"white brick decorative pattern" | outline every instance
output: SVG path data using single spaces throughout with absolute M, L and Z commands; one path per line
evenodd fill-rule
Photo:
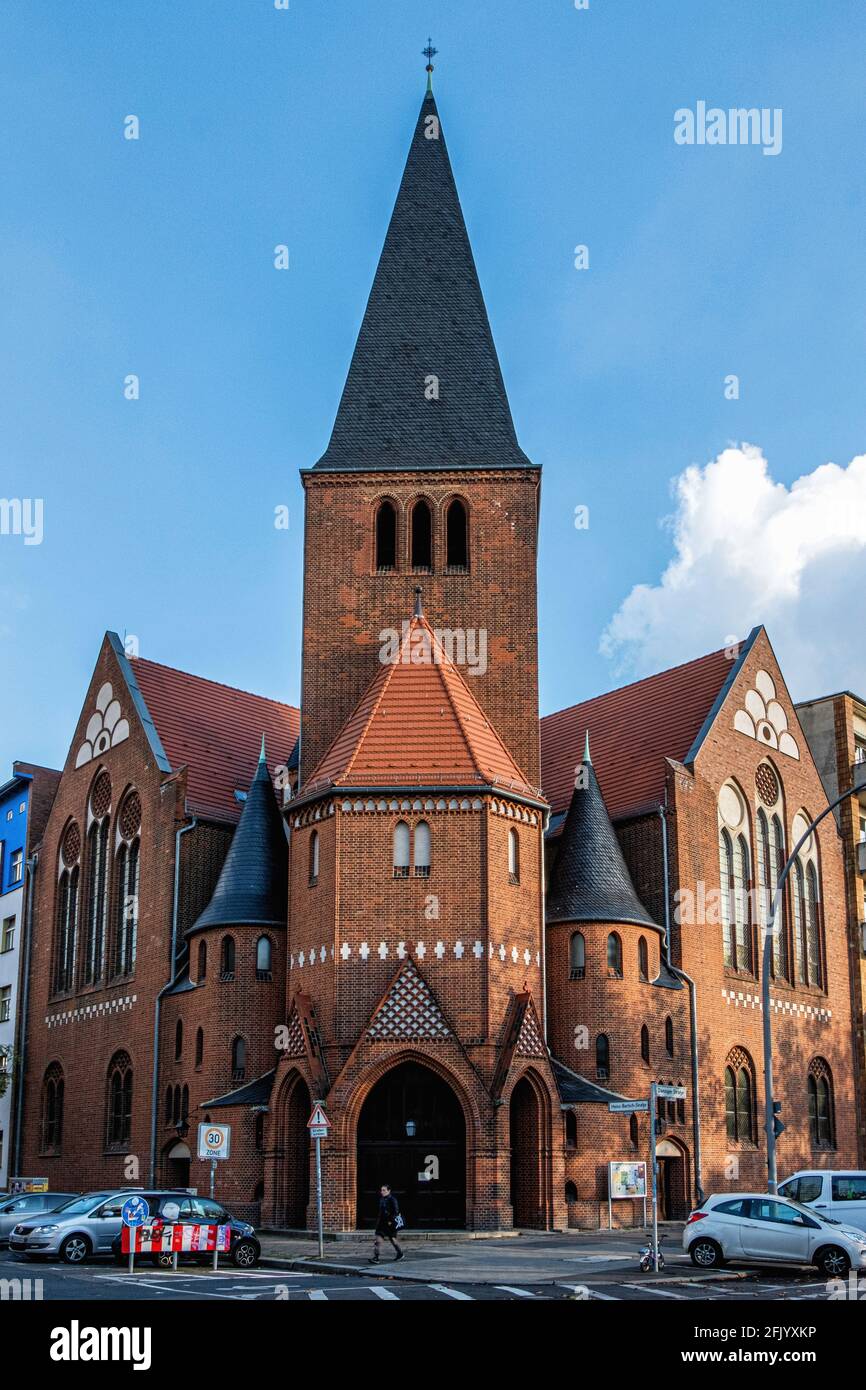
M 429 988 L 409 960 L 398 977 L 368 1031 L 368 1039 L 375 1040 L 415 1039 L 440 1040 L 450 1037 L 450 1031 Z

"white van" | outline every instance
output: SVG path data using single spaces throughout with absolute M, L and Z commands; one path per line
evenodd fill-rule
M 778 1186 L 779 1195 L 809 1205 L 826 1217 L 831 1217 L 847 1225 L 866 1230 L 866 1172 L 854 1170 L 802 1170 Z

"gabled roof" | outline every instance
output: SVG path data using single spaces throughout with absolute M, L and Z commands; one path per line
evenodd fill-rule
M 518 443 L 435 100 L 429 92 L 422 104 L 401 183 L 328 446 L 315 469 L 396 469 L 531 466 Z M 425 384 L 432 375 L 439 380 L 438 400 L 425 396 Z
M 217 1097 L 201 1102 L 198 1109 L 226 1108 L 239 1105 L 264 1107 L 268 1105 L 276 1069 L 272 1069 L 265 1074 L 248 1082 L 234 1090 Z
M 601 1086 L 574 1072 L 557 1059 L 552 1057 L 551 1064 L 563 1107 L 584 1103 L 608 1104 L 612 1101 L 620 1101 L 628 1098 Z
M 469 686 L 450 659 L 426 618 L 417 614 L 405 623 L 394 660 L 381 663 L 365 694 L 301 791 L 308 795 L 330 785 L 366 787 L 494 785 L 537 800 L 540 792 L 530 786 L 480 707 Z
M 259 762 L 210 902 L 188 931 L 187 937 L 209 927 L 251 925 L 285 929 L 287 921 L 287 840 L 281 814 L 278 808 L 266 760 L 263 740 Z
M 299 734 L 299 711 L 296 707 L 243 691 L 142 658 L 135 658 L 127 663 L 144 706 L 144 715 L 152 721 L 157 745 L 164 750 L 164 771 L 176 771 L 187 765 L 187 808 L 196 815 L 236 823 L 241 809 L 234 792 L 243 791 L 251 784 L 257 765 L 262 735 L 266 738 L 272 765 L 286 764 Z
M 633 923 L 658 928 L 638 897 L 607 811 L 588 752 L 581 764 L 559 843 L 559 850 L 552 869 L 545 914 L 547 922 L 590 922 Z
M 760 629 L 755 629 L 733 660 L 728 647 L 546 716 L 541 721 L 542 785 L 555 815 L 561 816 L 569 806 L 586 729 L 591 733 L 594 766 L 609 815 L 615 820 L 656 807 L 664 798 L 666 758 L 685 763 L 693 759 Z

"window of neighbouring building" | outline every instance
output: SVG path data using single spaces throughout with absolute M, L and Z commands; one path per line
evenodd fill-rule
M 10 863 L 10 882 L 13 884 L 21 883 L 23 876 L 23 850 L 16 850 L 11 854 Z
M 4 953 L 11 951 L 14 946 L 14 941 L 16 918 L 13 916 L 4 919 L 2 930 L 2 938 L 0 938 L 0 950 Z
M 0 1022 L 6 1022 L 10 1020 L 11 1016 L 11 986 L 0 988 Z

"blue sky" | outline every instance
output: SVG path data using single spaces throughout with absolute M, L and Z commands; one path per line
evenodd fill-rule
M 472 1 L 294 0 L 281 12 L 268 0 L 94 0 L 73 9 L 50 0 L 5 0 L 0 38 L 0 242 L 0 497 L 44 498 L 43 544 L 0 534 L 0 778 L 14 757 L 61 763 L 105 628 L 136 634 L 142 655 L 274 697 L 298 698 L 302 517 L 298 469 L 314 463 L 326 444 L 422 95 L 425 37 L 434 35 L 437 98 L 521 443 L 544 470 L 539 581 L 543 712 L 714 647 L 765 619 L 796 697 L 866 682 L 860 614 L 866 535 L 863 477 L 850 461 L 866 452 L 862 59 L 866 13 L 857 0 L 704 6 L 635 0 Z M 679 147 L 673 140 L 675 110 L 707 104 L 783 109 L 783 148 L 774 158 L 755 147 Z M 273 270 L 275 244 L 290 246 L 291 270 Z M 126 374 L 140 376 L 140 400 L 123 399 Z M 140 140 L 122 138 L 126 115 L 140 117 Z M 589 245 L 589 270 L 573 267 L 575 245 Z M 272 526 L 277 505 L 290 506 L 289 531 Z M 724 378 L 740 377 L 740 399 L 725 399 Z M 590 507 L 589 530 L 573 527 L 577 505 Z

